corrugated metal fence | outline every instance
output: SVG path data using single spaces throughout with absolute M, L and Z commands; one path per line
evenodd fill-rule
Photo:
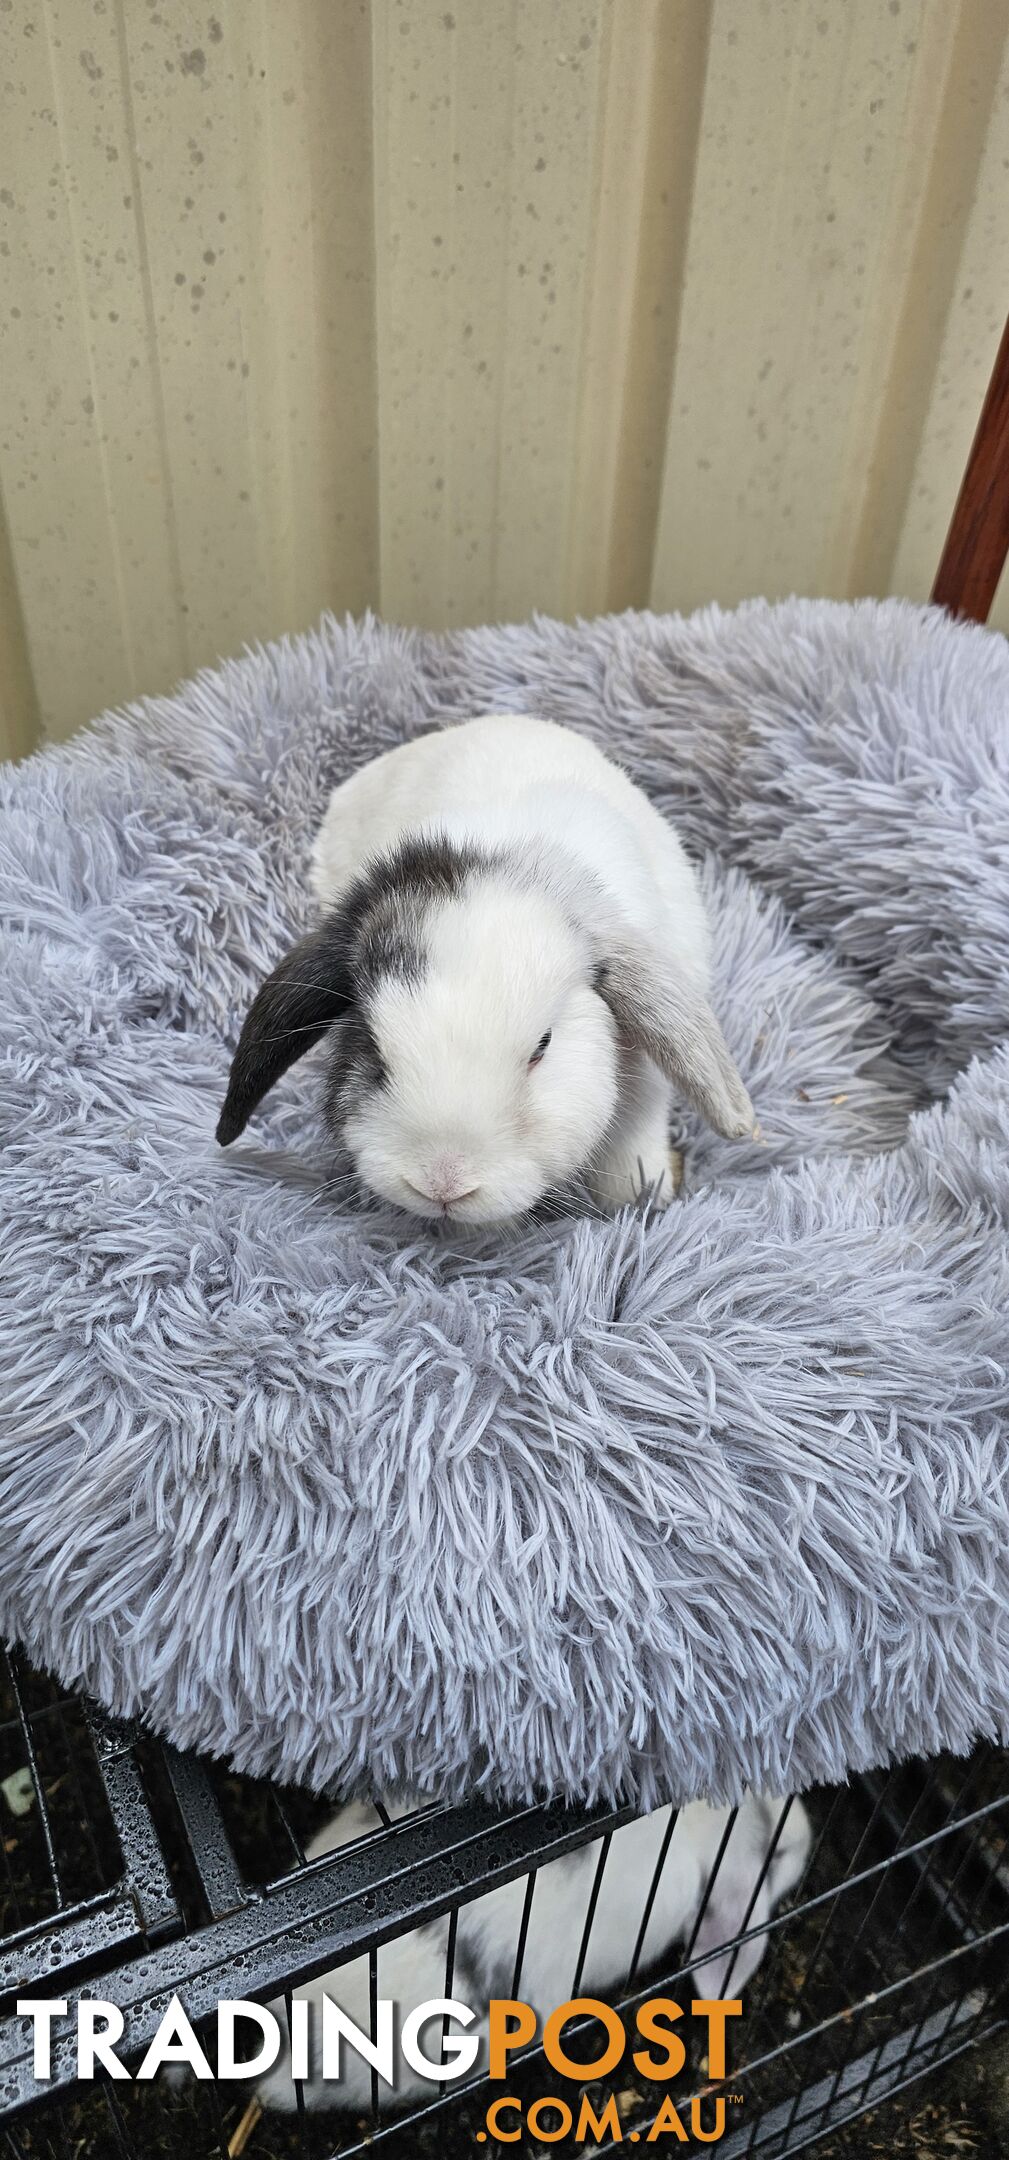
M 927 593 L 1009 298 L 1009 0 L 372 0 L 0 0 L 3 87 L 0 117 L 0 719 L 11 750 L 255 639 L 308 624 L 326 606 L 433 624 L 637 605 L 684 608 L 752 593 Z M 1009 628 L 1005 582 L 993 620 Z

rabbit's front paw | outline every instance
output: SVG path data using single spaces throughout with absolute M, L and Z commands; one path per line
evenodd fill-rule
M 608 1153 L 592 1168 L 589 1181 L 593 1197 L 601 1208 L 614 1214 L 624 1207 L 646 1205 L 655 1208 L 666 1208 L 677 1195 L 682 1185 L 684 1163 L 680 1151 L 665 1143 L 660 1151 L 654 1144 L 647 1151 L 640 1149 L 632 1155 L 626 1146 Z

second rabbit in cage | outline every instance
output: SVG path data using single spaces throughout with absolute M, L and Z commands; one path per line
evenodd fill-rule
M 765 1928 L 777 1904 L 801 1880 L 810 1848 L 809 1820 L 801 1801 L 748 1795 L 730 1822 L 730 1810 L 695 1802 L 679 1810 L 671 1830 L 668 1806 L 615 1831 L 597 1886 L 602 1841 L 591 1841 L 542 1867 L 536 1878 L 521 1961 L 519 1995 L 543 2017 L 571 1996 L 575 1980 L 582 1995 L 626 1988 L 632 1969 L 653 1967 L 677 1946 L 689 1957 L 695 1997 L 737 1996 L 751 1979 L 767 1948 Z M 529 1878 L 520 1877 L 460 1906 L 453 1964 L 455 1990 L 478 2015 L 472 2030 L 481 2037 L 477 2066 L 484 2067 L 488 2003 L 512 1994 Z M 339 2050 L 339 2076 L 323 2076 L 318 2052 L 322 1998 L 336 2002 L 363 2035 L 371 2031 L 372 1991 L 369 1955 L 363 1955 L 295 1990 L 293 1999 L 310 2005 L 310 2074 L 302 2088 L 307 2105 L 360 2111 L 371 2103 L 371 2071 L 363 2056 L 344 2043 Z M 383 1945 L 378 1954 L 378 1996 L 395 2004 L 400 2015 L 444 1995 L 450 1919 L 445 1915 Z M 377 1810 L 357 1802 L 343 1809 L 311 1842 L 307 1856 L 315 1859 L 380 1829 Z M 297 2094 L 289 2043 L 257 2090 L 264 2106 L 294 2108 Z M 392 2085 L 379 2078 L 380 2102 L 393 2107 L 433 2095 L 438 2088 L 400 2061 Z M 273 2004 L 282 2032 L 287 2030 L 284 2003 Z M 595 1899 L 587 1941 L 582 1942 L 594 1891 Z M 727 1947 L 744 1931 L 749 1937 L 737 1950 Z M 405 1805 L 387 1811 L 395 1817 L 411 1811 Z

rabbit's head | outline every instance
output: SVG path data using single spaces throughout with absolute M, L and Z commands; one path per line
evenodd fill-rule
M 677 979 L 621 922 L 610 920 L 603 891 L 559 850 L 483 849 L 435 832 L 410 838 L 373 865 L 262 985 L 241 1031 L 217 1135 L 225 1146 L 239 1134 L 264 1094 L 292 1063 L 327 1032 L 331 1040 L 324 1112 L 369 1187 L 416 1215 L 479 1224 L 520 1214 L 587 1165 L 616 1113 L 625 1050 L 644 1049 L 719 1130 L 737 1136 L 752 1129 L 753 1112 L 703 991 L 687 978 Z

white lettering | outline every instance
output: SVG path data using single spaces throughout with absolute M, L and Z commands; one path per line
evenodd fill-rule
M 77 2074 L 80 2079 L 93 2079 L 96 2061 L 112 2078 L 129 2079 L 130 2072 L 114 2053 L 114 2043 L 121 2039 L 125 2024 L 123 2013 L 114 2003 L 100 2000 L 81 2000 L 78 2009 L 77 2040 Z M 99 2019 L 104 2023 L 104 2031 L 98 2031 Z
M 324 2078 L 340 2079 L 341 2042 L 345 2040 L 386 2083 L 391 2084 L 394 2076 L 393 2054 L 394 2042 L 392 2001 L 380 2001 L 377 2006 L 377 2028 L 375 2042 L 358 2027 L 339 2004 L 323 1993 L 321 2000 L 322 2014 L 322 2073 Z
M 310 2004 L 307 1998 L 294 1996 L 290 2002 L 288 2016 L 290 2039 L 291 2073 L 292 2079 L 308 2080 L 310 2076 L 309 2037 L 309 2016 Z
M 66 1999 L 47 1999 L 21 1998 L 16 2001 L 16 2013 L 33 2021 L 33 2075 L 36 2080 L 49 2080 L 51 2076 L 51 2031 L 53 2020 L 67 2012 L 68 2004 Z
M 473 2066 L 479 2047 L 479 2035 L 444 2035 L 443 2050 L 450 2059 L 446 2062 L 433 2062 L 423 2052 L 419 2044 L 419 2035 L 424 2025 L 436 2017 L 451 2017 L 466 2028 L 474 2022 L 475 2012 L 466 2005 L 450 1999 L 428 2001 L 411 2011 L 404 2022 L 401 2039 L 402 2054 L 411 2068 L 424 2078 L 446 2083 L 464 2074 Z
M 137 2073 L 139 2080 L 152 2079 L 163 2064 L 182 2063 L 189 2067 L 198 2079 L 211 2080 L 213 2075 L 209 2062 L 177 1995 L 173 1995 Z
M 281 2035 L 279 2023 L 272 2011 L 256 2002 L 226 1999 L 219 2003 L 217 2015 L 217 2075 L 219 2079 L 238 2079 L 263 2074 L 272 2067 L 280 2051 Z M 235 2052 L 237 2021 L 241 2018 L 257 2025 L 262 2041 L 258 2054 L 251 2058 L 238 2063 Z

